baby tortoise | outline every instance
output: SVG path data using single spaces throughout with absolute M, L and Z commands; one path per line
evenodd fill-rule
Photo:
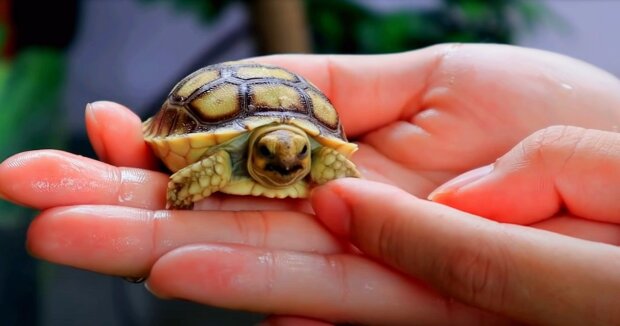
M 227 194 L 263 196 L 274 198 L 305 198 L 313 184 L 322 184 L 336 178 L 361 176 L 349 158 L 357 149 L 357 145 L 347 141 L 337 112 L 322 92 L 301 76 L 279 67 L 244 61 L 237 61 L 207 66 L 192 73 L 175 85 L 158 113 L 143 123 L 143 135 L 153 151 L 174 174 L 170 177 L 167 194 L 167 209 L 189 209 L 197 201 L 219 191 Z

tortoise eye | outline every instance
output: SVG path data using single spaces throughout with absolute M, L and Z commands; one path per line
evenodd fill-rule
M 308 151 L 308 146 L 306 145 L 305 144 L 300 152 L 299 152 L 298 156 L 301 158 L 305 157 L 307 155 Z
M 259 152 L 262 156 L 267 157 L 272 157 L 273 155 L 270 151 L 266 145 L 260 145 L 259 148 Z

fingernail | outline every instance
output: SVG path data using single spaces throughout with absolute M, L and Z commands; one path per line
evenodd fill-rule
M 488 175 L 492 172 L 494 168 L 494 164 L 490 164 L 485 166 L 471 170 L 452 179 L 437 188 L 429 194 L 427 198 L 432 201 L 436 200 L 440 197 L 447 194 L 452 193 L 466 185 L 470 184 Z
M 91 102 L 87 104 L 87 108 L 89 107 L 92 109 L 97 109 L 103 107 L 105 107 L 108 102 L 106 101 L 99 100 L 97 101 Z
M 100 104 L 104 103 L 101 101 L 96 101 L 94 102 L 90 102 L 86 104 L 85 113 L 85 114 L 90 115 L 96 120 L 96 111 L 106 108 Z
M 144 286 L 146 290 L 156 297 L 160 299 L 171 299 L 171 298 L 160 294 L 152 290 L 152 289 L 149 284 L 149 283 L 148 279 L 147 281 L 143 283 Z
M 96 122 L 97 122 L 95 112 L 95 108 L 93 105 L 93 103 L 87 103 L 85 107 L 85 117 L 89 117 L 90 116 L 93 121 Z
M 85 115 L 87 127 L 89 126 L 88 121 L 90 117 L 90 119 L 94 125 L 97 131 L 102 127 L 98 121 L 96 111 L 101 107 L 95 102 L 92 103 L 87 103 L 85 110 Z M 89 133 L 89 139 L 93 147 L 97 152 L 100 160 L 105 161 L 107 160 L 107 151 L 104 144 L 103 140 L 99 137 L 90 137 Z
M 95 116 L 94 114 L 95 108 L 95 107 L 92 102 L 91 104 L 90 102 L 86 104 L 85 111 L 85 115 L 92 115 L 94 119 Z

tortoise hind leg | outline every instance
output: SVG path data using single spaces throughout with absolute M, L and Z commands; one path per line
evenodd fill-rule
M 354 177 L 359 178 L 360 174 L 356 168 L 355 164 L 350 161 L 342 154 L 331 148 L 325 147 L 321 147 L 312 153 L 311 179 L 318 184 L 323 184 L 334 179 L 348 177 Z
M 227 185 L 231 178 L 231 163 L 230 156 L 225 150 L 220 150 L 209 156 L 178 171 L 171 176 L 168 184 L 166 209 L 189 209 L 193 207 L 194 202 L 207 197 Z

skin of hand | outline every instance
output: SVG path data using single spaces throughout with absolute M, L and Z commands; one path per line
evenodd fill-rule
M 111 275 L 149 276 L 148 287 L 160 297 L 180 298 L 222 307 L 313 318 L 326 321 L 371 324 L 459 324 L 512 322 L 551 323 L 619 320 L 610 307 L 619 278 L 615 277 L 615 244 L 620 243 L 613 185 L 618 183 L 617 137 L 615 132 L 620 121 L 620 83 L 613 76 L 576 60 L 540 51 L 497 45 L 441 45 L 407 53 L 377 56 L 275 56 L 256 59 L 281 65 L 307 77 L 330 97 L 339 111 L 348 135 L 361 145 L 353 159 L 367 180 L 338 180 L 315 190 L 309 202 L 214 196 L 196 206 L 202 211 L 163 211 L 167 174 L 151 171 L 157 166 L 140 135 L 140 119 L 123 106 L 108 102 L 91 103 L 85 114 L 91 143 L 104 163 L 55 150 L 20 153 L 0 164 L 0 194 L 9 201 L 43 210 L 30 227 L 27 245 L 32 254 L 43 259 Z M 449 182 L 430 196 L 436 203 L 420 199 L 451 178 L 473 168 L 491 163 L 501 156 L 498 162 Z M 565 162 L 583 162 L 584 157 L 591 160 L 586 168 L 574 167 L 572 178 L 565 176 Z M 589 143 L 575 142 L 576 134 L 588 134 Z M 575 125 L 589 129 L 557 127 L 536 131 L 552 125 Z M 567 143 L 559 149 L 553 145 L 557 139 Z

